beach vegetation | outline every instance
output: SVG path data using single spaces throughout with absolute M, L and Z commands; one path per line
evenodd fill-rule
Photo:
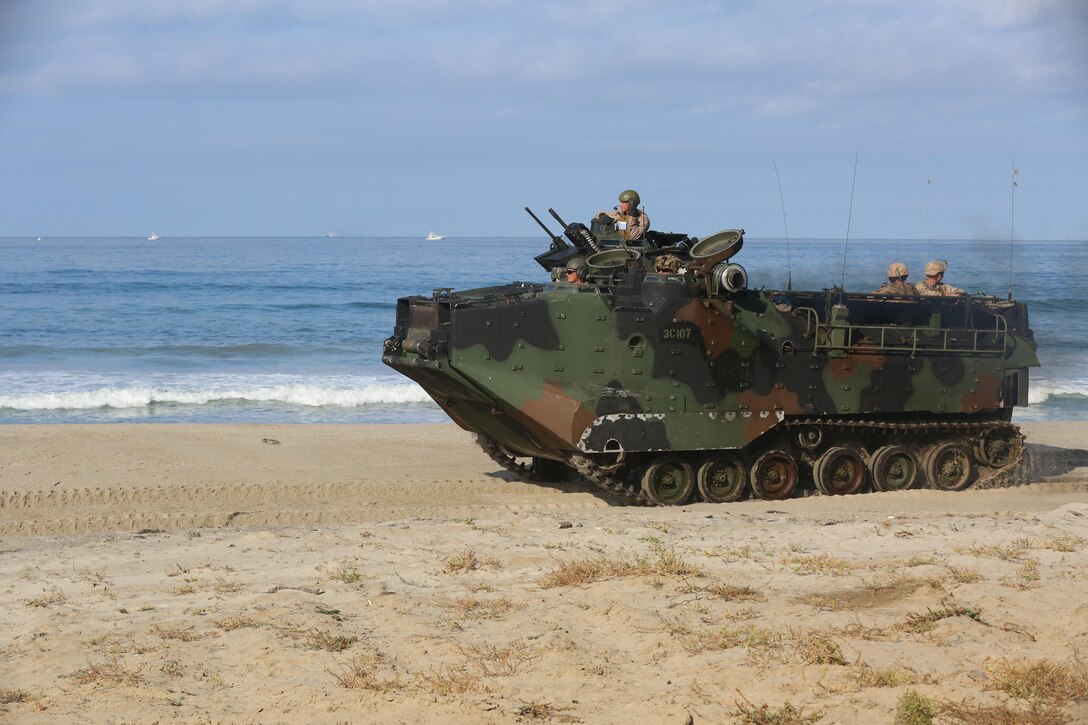
M 761 602 L 766 601 L 766 596 L 751 587 L 747 585 L 734 585 L 723 583 L 716 583 L 708 586 L 705 590 L 711 594 L 725 601 L 750 601 Z
M 537 583 L 543 588 L 550 588 L 570 586 L 582 586 L 599 581 L 616 578 L 675 576 L 680 577 L 703 576 L 702 570 L 679 556 L 673 549 L 661 547 L 656 550 L 656 558 L 613 558 L 602 556 L 592 559 L 564 563 L 557 566 L 545 574 Z
M 390 675 L 382 674 L 382 670 L 390 670 L 388 661 L 381 653 L 373 652 L 359 653 L 351 660 L 336 671 L 326 670 L 341 687 L 352 689 L 361 689 L 382 692 L 386 692 L 403 689 L 404 683 L 395 673 Z
M 454 695 L 486 690 L 478 673 L 470 671 L 464 667 L 445 667 L 439 669 L 419 673 L 417 677 L 418 681 L 433 693 L 441 695 Z
M 488 557 L 480 558 L 473 549 L 465 549 L 452 555 L 445 560 L 445 571 L 448 573 L 465 573 L 482 569 L 497 569 L 501 567 L 500 561 L 492 557 Z
M 471 597 L 464 597 L 443 602 L 440 606 L 453 611 L 463 618 L 497 620 L 516 610 L 522 609 L 524 605 L 513 601 L 505 597 L 492 598 L 488 599 Z
M 950 578 L 957 583 L 972 583 L 980 581 L 983 577 L 975 570 L 968 567 L 959 567 L 948 565 L 947 570 Z
M 191 642 L 219 636 L 219 634 L 214 632 L 197 632 L 191 627 L 166 627 L 159 625 L 154 625 L 151 630 L 150 633 L 164 639 L 177 640 L 185 642 Z
M 357 583 L 365 577 L 357 569 L 340 566 L 328 576 L 332 581 L 339 581 L 345 583 Z
M 993 687 L 1021 700 L 1058 705 L 1074 700 L 1088 699 L 1088 667 L 1075 658 L 1072 662 L 1063 663 L 1046 660 L 1017 662 L 1002 661 L 986 668 L 993 681 Z
M 1002 580 L 1002 584 L 1018 589 L 1032 589 L 1036 587 L 1041 577 L 1039 571 L 1039 566 L 1037 561 L 1029 559 L 1017 569 L 1015 576 L 1007 578 Z
M 931 725 L 940 711 L 940 707 L 936 701 L 919 693 L 912 689 L 903 694 L 898 700 L 894 724 L 899 725 Z
M 1031 703 L 1026 709 L 1013 704 L 983 705 L 942 701 L 939 705 L 940 722 L 961 723 L 968 725 L 1066 725 L 1073 721 L 1056 706 L 1040 703 Z
M 944 619 L 960 616 L 964 616 L 982 623 L 981 613 L 973 609 L 953 604 L 935 610 L 929 609 L 924 613 L 908 613 L 906 622 L 900 625 L 900 629 L 917 634 L 931 631 L 936 628 L 936 623 Z
M 848 663 L 839 644 L 826 633 L 810 632 L 799 635 L 791 642 L 791 651 L 802 663 L 813 665 L 847 665 Z
M 980 546 L 969 549 L 967 553 L 976 557 L 985 557 L 996 558 L 1005 561 L 1013 561 L 1017 560 L 1023 556 L 1024 551 L 1028 548 L 1029 542 L 1024 539 L 1020 539 L 1007 546 L 993 545 Z
M 766 703 L 760 705 L 756 705 L 742 695 L 740 699 L 736 700 L 730 715 L 743 725 L 809 725 L 819 722 L 823 717 L 823 712 L 806 713 L 804 707 L 796 707 L 792 703 L 786 702 L 776 707 Z
M 126 668 L 117 655 L 110 654 L 105 657 L 104 661 L 96 663 L 89 663 L 87 668 L 78 670 L 66 676 L 79 684 L 108 685 L 143 685 L 144 679 L 138 671 Z
M 508 676 L 516 673 L 522 664 L 532 659 L 534 655 L 526 645 L 518 640 L 501 646 L 492 644 L 476 645 L 460 647 L 459 650 L 469 664 L 475 667 L 482 675 L 490 677 L 497 676 Z
M 0 705 L 30 702 L 31 700 L 35 699 L 31 694 L 23 690 L 17 689 L 0 689 Z
M 320 630 L 314 629 L 306 632 L 303 642 L 304 648 L 310 650 L 322 650 L 330 652 L 340 652 L 351 648 L 358 640 L 356 636 L 336 635 Z
M 65 603 L 67 599 L 66 595 L 59 589 L 54 589 L 37 597 L 28 600 L 24 603 L 28 607 L 47 607 L 52 605 Z
M 856 569 L 857 565 L 852 562 L 825 554 L 818 554 L 809 556 L 785 556 L 780 559 L 780 563 L 790 568 L 796 573 L 802 575 L 814 575 L 845 576 Z

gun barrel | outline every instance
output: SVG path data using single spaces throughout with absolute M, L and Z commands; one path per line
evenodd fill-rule
M 568 226 L 565 221 L 563 221 L 561 217 L 551 208 L 549 208 L 548 211 L 557 222 L 561 224 L 564 229 Z
M 552 233 L 546 226 L 532 211 L 529 207 L 525 207 L 525 210 L 552 240 L 553 244 L 557 248 L 566 248 L 570 246 L 568 243 L 559 236 Z

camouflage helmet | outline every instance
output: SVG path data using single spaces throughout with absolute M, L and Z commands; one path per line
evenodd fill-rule
M 620 193 L 618 199 L 621 202 L 630 202 L 630 209 L 636 208 L 640 203 L 640 198 L 638 192 L 634 190 L 629 189 Z
M 905 278 L 909 275 L 908 269 L 906 264 L 902 262 L 894 262 L 887 267 L 887 276 L 890 278 L 896 278 L 900 277 Z
M 945 262 L 933 260 L 926 263 L 924 271 L 926 276 L 935 276 L 944 272 L 947 268 L 947 263 Z
M 673 254 L 666 254 L 660 256 L 655 259 L 655 270 L 660 273 L 675 273 L 679 271 L 681 261 L 679 257 Z

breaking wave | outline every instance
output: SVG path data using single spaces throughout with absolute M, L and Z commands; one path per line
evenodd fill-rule
M 292 382 L 240 385 L 236 382 L 206 385 L 157 385 L 141 384 L 109 385 L 84 389 L 0 395 L 0 408 L 18 411 L 49 411 L 111 409 L 135 409 L 169 405 L 192 406 L 238 403 L 267 403 L 317 408 L 346 408 L 430 402 L 430 397 L 415 383 L 372 382 L 356 385 Z

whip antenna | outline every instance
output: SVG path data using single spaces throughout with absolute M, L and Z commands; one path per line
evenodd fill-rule
M 776 163 L 772 160 L 777 179 L 785 234 L 787 257 L 788 274 L 786 284 L 786 291 L 792 290 L 792 269 L 788 228 L 784 200 L 780 178 Z
M 1015 193 L 1018 183 L 1016 178 L 1020 172 L 1015 166 L 1015 160 L 1013 160 L 1011 170 L 1010 225 L 1010 243 L 1009 266 L 1009 280 L 1008 299 L 1010 302 L 1013 298 L 1013 262 L 1015 209 Z
M 842 302 L 844 293 L 844 284 L 850 228 L 852 217 L 852 207 L 856 182 L 856 176 L 859 153 L 859 149 L 856 152 L 848 215 L 848 219 L 844 249 L 844 256 L 842 268 L 842 274 L 840 282 L 840 303 Z
M 925 192 L 924 213 L 924 258 L 921 265 L 924 265 L 928 259 L 928 241 L 929 237 L 928 214 L 928 206 L 929 188 L 931 184 L 931 177 L 927 176 Z

